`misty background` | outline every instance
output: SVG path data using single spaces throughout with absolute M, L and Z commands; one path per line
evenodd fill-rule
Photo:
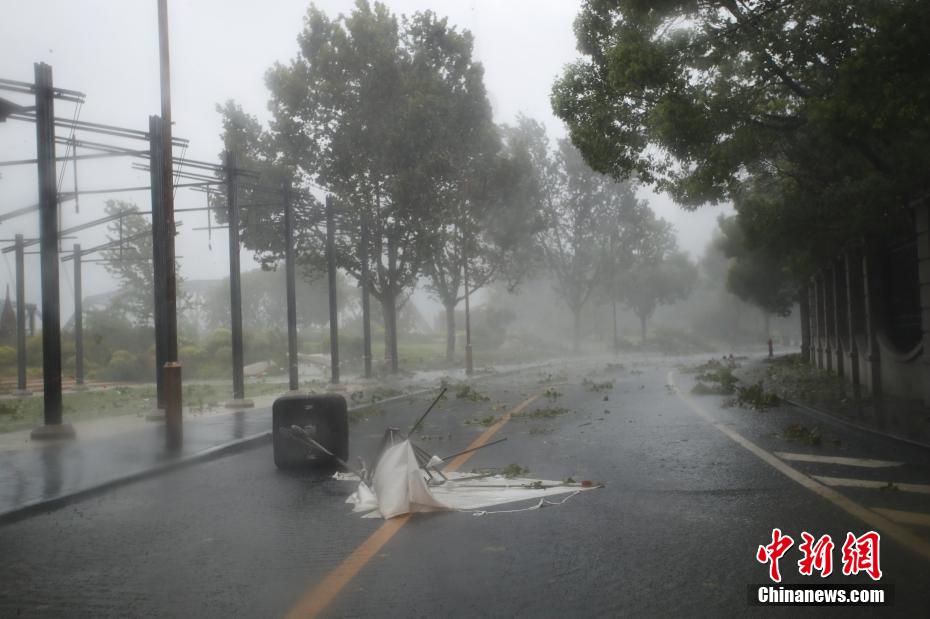
M 0 76 L 32 82 L 33 62 L 44 61 L 53 66 L 55 85 L 84 92 L 87 96 L 80 119 L 146 130 L 148 116 L 159 110 L 156 13 L 154 4 L 97 0 L 76 2 L 53 0 L 39 3 L 13 3 L 5 7 L 5 18 L 0 24 L 4 52 L 0 57 Z M 179 0 L 171 3 L 170 22 L 174 135 L 191 140 L 187 157 L 214 162 L 223 148 L 217 104 L 233 98 L 263 123 L 269 119 L 264 73 L 275 61 L 286 62 L 297 54 L 296 39 L 308 7 L 306 0 L 282 0 L 271 3 L 209 0 Z M 393 0 L 385 3 L 393 12 L 404 15 L 431 8 L 454 25 L 475 34 L 475 58 L 484 64 L 486 84 L 496 123 L 512 123 L 520 112 L 543 123 L 552 142 L 566 135 L 562 123 L 552 115 L 549 98 L 553 80 L 577 55 L 572 24 L 579 8 L 579 2 L 487 1 L 444 3 Z M 183 224 L 177 242 L 181 276 L 188 281 L 222 279 L 228 275 L 228 250 L 225 233 L 215 230 L 208 246 L 207 233 L 189 230 L 207 224 L 203 212 L 178 215 Z M 647 199 L 657 215 L 673 223 L 680 247 L 699 261 L 717 225 L 716 218 L 730 208 L 706 206 L 690 213 L 678 207 L 665 196 L 640 188 L 639 197 Z M 79 161 L 80 189 L 148 185 L 148 173 L 133 171 L 125 160 Z M 37 202 L 35 166 L 4 168 L 0 180 L 0 210 L 7 211 Z M 77 214 L 72 203 L 62 204 L 62 228 L 102 216 L 104 200 L 113 197 L 148 207 L 149 191 L 83 197 Z M 35 156 L 34 124 L 7 122 L 0 133 L 0 160 L 27 158 Z M 116 284 L 99 263 L 85 264 L 84 287 L 86 297 L 115 290 Z M 37 233 L 37 213 L 4 222 L 3 239 L 21 231 L 28 239 Z M 420 286 L 412 299 L 431 325 L 442 309 Z M 39 302 L 37 256 L 26 256 L 27 302 Z M 71 264 L 61 263 L 63 318 L 73 313 Z M 66 252 L 76 240 L 86 247 L 106 240 L 104 225 L 81 233 L 80 239 L 62 241 Z M 176 208 L 205 206 L 206 197 L 179 191 Z M 331 16 L 352 10 L 349 2 L 323 1 L 314 4 Z M 0 270 L 0 284 L 13 284 L 13 258 L 8 253 Z M 260 267 L 245 248 L 241 253 L 243 273 Z M 75 106 L 58 102 L 57 116 L 72 117 Z M 61 190 L 70 190 L 70 169 Z

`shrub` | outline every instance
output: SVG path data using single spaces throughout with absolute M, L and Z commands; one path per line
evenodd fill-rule
M 227 364 L 231 363 L 232 350 L 230 345 L 225 345 L 216 348 L 212 355 L 212 360 L 217 363 L 223 364 Z
M 203 346 L 207 355 L 215 358 L 217 350 L 224 347 L 230 347 L 231 339 L 231 333 L 230 329 L 220 328 L 211 332 L 207 337 Z
M 17 352 L 15 348 L 8 346 L 0 346 L 0 366 L 6 367 L 14 365 L 16 362 L 17 356 Z
M 103 377 L 109 380 L 122 381 L 152 380 L 151 374 L 144 359 L 128 351 L 122 350 L 117 350 L 112 355 L 102 373 Z

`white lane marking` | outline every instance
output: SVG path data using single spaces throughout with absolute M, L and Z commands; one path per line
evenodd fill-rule
M 815 474 L 814 478 L 824 484 L 835 487 L 852 487 L 872 489 L 879 489 L 886 488 L 889 490 L 897 490 L 916 493 L 926 494 L 930 494 L 930 485 L 922 484 L 906 483 L 877 480 L 867 480 L 848 478 L 842 478 L 826 476 L 816 476 Z
M 887 461 L 882 460 L 826 456 L 808 454 L 781 452 L 772 452 L 777 456 L 785 460 L 802 462 L 806 462 L 830 464 L 868 468 L 882 468 L 899 466 L 903 465 L 903 462 Z
M 930 514 L 919 512 L 913 512 L 883 508 L 873 507 L 872 509 L 882 515 L 892 520 L 901 524 L 913 525 L 917 526 L 930 527 Z
M 930 544 L 907 529 L 882 515 L 853 501 L 839 492 L 817 481 L 793 468 L 771 453 L 763 449 L 723 423 L 718 421 L 691 398 L 680 391 L 674 381 L 674 370 L 670 370 L 667 375 L 667 384 L 674 390 L 679 398 L 696 414 L 729 438 L 784 475 L 865 523 L 873 529 L 877 529 L 903 546 L 922 556 L 926 560 L 930 560 Z

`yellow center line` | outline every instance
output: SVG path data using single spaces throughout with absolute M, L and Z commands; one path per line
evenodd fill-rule
M 291 610 L 286 614 L 287 619 L 310 618 L 318 616 L 340 592 L 379 551 L 410 519 L 410 514 L 405 514 L 386 521 L 320 582 L 302 596 Z M 534 401 L 539 398 L 539 393 L 528 398 L 507 413 L 496 423 L 487 429 L 469 445 L 468 449 L 474 449 L 482 446 L 515 415 L 521 412 Z M 465 464 L 475 452 L 469 452 L 458 456 L 445 467 L 443 471 L 455 471 Z
M 920 537 L 875 511 L 863 506 L 811 477 L 792 467 L 774 455 L 743 436 L 724 423 L 717 420 L 692 399 L 680 391 L 674 381 L 674 370 L 667 373 L 667 384 L 691 410 L 729 438 L 784 475 L 875 529 L 880 531 L 925 559 L 930 561 L 930 545 Z

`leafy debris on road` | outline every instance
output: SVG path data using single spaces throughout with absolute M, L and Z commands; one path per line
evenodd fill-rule
M 510 479 L 518 477 L 526 477 L 530 472 L 528 468 L 523 467 L 516 463 L 512 463 L 507 466 L 502 468 L 500 471 L 501 474 Z
M 545 407 L 526 412 L 522 412 L 513 416 L 513 418 L 520 419 L 529 419 L 552 418 L 566 414 L 572 411 L 563 407 Z
M 455 387 L 455 392 L 456 398 L 474 402 L 484 401 L 488 401 L 490 398 L 482 394 L 476 390 L 470 385 L 466 383 L 461 383 Z
M 499 421 L 501 417 L 498 417 L 493 414 L 483 417 L 476 417 L 464 420 L 465 425 L 480 425 L 485 427 L 489 427 L 493 425 Z
M 774 393 L 765 391 L 762 381 L 756 383 L 745 387 L 736 386 L 736 405 L 743 407 L 747 407 L 760 412 L 764 411 L 779 404 L 779 397 Z
M 582 380 L 582 385 L 586 387 L 591 391 L 596 393 L 605 391 L 609 391 L 613 389 L 614 385 L 613 381 L 596 382 L 588 378 Z
M 815 446 L 822 446 L 822 432 L 819 427 L 809 428 L 800 424 L 791 424 L 786 427 L 782 436 L 787 440 L 801 442 L 808 445 Z

